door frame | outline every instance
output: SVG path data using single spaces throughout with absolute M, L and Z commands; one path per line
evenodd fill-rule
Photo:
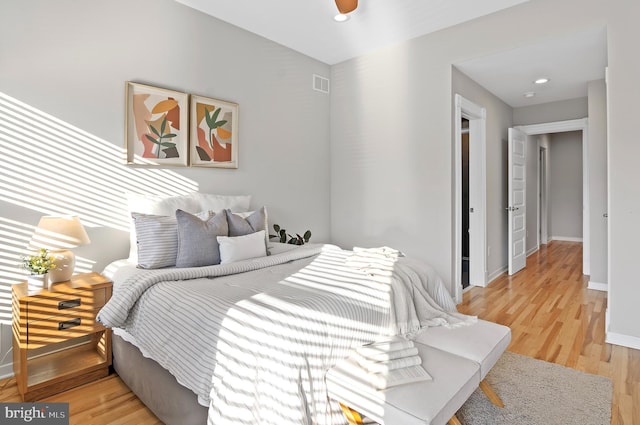
M 527 135 L 536 135 L 574 131 L 582 131 L 582 166 L 583 188 L 583 221 L 582 225 L 583 229 L 583 274 L 590 275 L 590 230 L 589 225 L 590 219 L 589 196 L 588 148 L 588 118 L 582 118 L 573 120 L 561 121 L 529 125 L 516 126 Z
M 470 260 L 469 281 L 470 286 L 487 286 L 486 223 L 486 109 L 466 99 L 459 94 L 455 94 L 454 133 L 454 194 L 454 213 L 455 231 L 453 247 L 454 251 L 454 297 L 457 303 L 462 301 L 462 219 L 460 214 L 462 207 L 462 168 L 461 164 L 462 150 L 462 118 L 469 120 L 469 136 L 470 144 L 469 161 L 470 165 L 469 186 L 469 204 L 474 210 L 469 219 L 470 228 L 480 230 L 470 235 L 469 256 Z M 475 262 L 475 267 L 470 263 Z
M 537 249 L 539 249 L 540 245 L 548 243 L 548 195 L 549 191 L 548 180 L 548 160 L 547 155 L 548 147 L 540 142 L 539 138 L 537 142 L 538 154 L 538 160 L 537 179 L 538 191 L 537 196 L 538 200 L 537 217 L 537 223 L 538 227 L 537 232 Z

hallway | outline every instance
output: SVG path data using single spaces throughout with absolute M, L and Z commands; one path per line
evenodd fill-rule
M 509 326 L 512 331 L 512 341 L 508 349 L 512 352 L 559 364 L 589 373 L 611 377 L 613 384 L 612 425 L 625 425 L 640 424 L 640 351 L 605 343 L 605 314 L 607 303 L 607 293 L 587 289 L 588 276 L 582 275 L 582 244 L 574 242 L 552 241 L 527 258 L 526 268 L 511 277 L 505 273 L 491 283 L 487 288 L 475 287 L 464 293 L 462 303 L 458 306 L 459 312 L 476 315 L 483 319 Z

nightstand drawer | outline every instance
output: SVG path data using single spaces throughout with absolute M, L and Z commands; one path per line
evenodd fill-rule
M 90 311 L 81 311 L 76 314 L 66 315 L 61 315 L 50 317 L 45 320 L 30 322 L 27 326 L 27 331 L 26 340 L 28 349 L 35 349 L 47 345 L 60 342 L 101 331 L 105 329 L 100 323 L 95 321 L 97 310 Z
M 95 290 L 76 291 L 72 294 L 58 293 L 54 293 L 54 296 L 35 296 L 31 297 L 27 305 L 27 320 L 29 323 L 36 321 L 46 320 L 52 317 L 62 314 L 66 315 L 81 314 L 99 309 L 106 303 L 106 290 L 102 288 Z

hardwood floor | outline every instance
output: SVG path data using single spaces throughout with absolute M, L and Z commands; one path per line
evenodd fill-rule
M 587 278 L 581 274 L 582 244 L 554 241 L 527 259 L 527 268 L 513 276 L 502 275 L 486 288 L 473 288 L 464 293 L 463 302 L 458 308 L 461 312 L 506 325 L 512 328 L 512 341 L 509 351 L 560 364 L 586 372 L 611 377 L 613 384 L 612 425 L 627 425 L 640 424 L 640 351 L 604 343 L 605 327 L 606 293 L 587 289 Z M 128 424 L 143 425 L 160 424 L 158 420 L 128 389 L 115 374 L 94 383 L 45 399 L 54 402 L 70 402 L 70 424 Z M 20 401 L 14 379 L 0 380 L 0 402 Z
M 459 311 L 509 326 L 512 331 L 512 341 L 508 349 L 512 352 L 559 364 L 589 373 L 607 376 L 613 381 L 612 425 L 627 425 L 640 424 L 640 351 L 605 343 L 605 319 L 607 300 L 605 292 L 587 289 L 588 276 L 582 275 L 582 243 L 554 241 L 528 258 L 526 268 L 513 276 L 502 275 L 486 288 L 474 287 L 463 294 L 463 302 L 458 307 Z

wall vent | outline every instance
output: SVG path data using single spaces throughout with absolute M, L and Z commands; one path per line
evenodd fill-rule
M 329 79 L 315 74 L 313 74 L 313 89 L 324 93 L 329 93 L 329 89 L 330 85 Z

